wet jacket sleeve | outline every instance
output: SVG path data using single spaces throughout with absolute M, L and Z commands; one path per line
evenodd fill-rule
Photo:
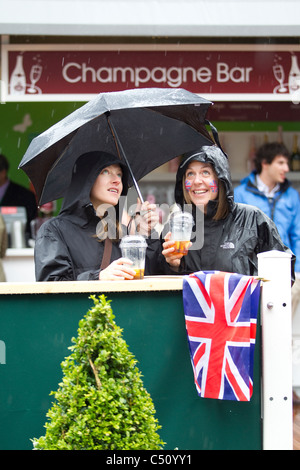
M 68 249 L 61 237 L 59 232 L 53 225 L 49 231 L 47 224 L 43 224 L 40 229 L 36 240 L 34 256 L 35 260 L 35 269 L 36 281 L 61 281 L 65 280 L 67 281 L 74 280 L 75 275 Z
M 87 280 L 98 280 L 100 269 L 83 272 L 77 276 L 75 270 L 68 248 L 61 236 L 59 231 L 53 225 L 50 231 L 45 223 L 41 227 L 38 233 L 35 246 L 35 269 L 36 281 L 72 281 L 76 280 L 80 281 Z
M 274 250 L 282 251 L 291 254 L 291 278 L 292 284 L 295 280 L 295 268 L 296 256 L 282 241 L 278 231 L 274 222 L 271 220 L 260 211 L 258 211 L 257 214 L 258 245 L 257 252 L 258 253 Z
M 145 271 L 145 275 L 173 274 L 169 267 L 169 266 L 165 260 L 164 256 L 161 254 L 162 250 L 162 241 L 160 236 L 157 232 L 153 232 L 149 238 L 147 239 L 147 243 L 148 247 L 146 252 Z

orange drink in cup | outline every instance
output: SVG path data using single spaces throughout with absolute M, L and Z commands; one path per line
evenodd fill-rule
M 134 268 L 135 273 L 136 273 L 133 279 L 143 279 L 144 277 L 144 269 L 136 268 Z
M 172 246 L 173 248 L 174 246 L 174 253 L 176 253 L 186 255 L 188 252 L 189 245 L 190 241 L 189 240 L 185 241 L 181 241 L 183 240 L 179 241 L 175 241 Z
M 186 255 L 188 253 L 188 249 L 192 232 L 193 224 L 193 218 L 191 214 L 187 212 L 176 212 L 171 215 L 170 221 L 170 226 L 171 236 L 170 241 L 174 241 L 173 245 L 174 247 L 174 253 Z
M 143 279 L 144 277 L 145 261 L 147 244 L 144 237 L 139 235 L 130 235 L 123 237 L 121 241 L 120 246 L 122 253 L 122 257 L 126 258 L 132 261 L 134 263 L 130 266 L 136 273 L 133 279 Z

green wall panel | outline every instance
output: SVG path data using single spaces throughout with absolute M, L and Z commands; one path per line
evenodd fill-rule
M 151 395 L 157 412 L 157 417 L 162 427 L 160 435 L 167 444 L 165 449 L 261 449 L 260 372 L 260 338 L 258 333 L 255 361 L 254 393 L 250 402 L 240 403 L 199 398 L 194 383 L 186 336 L 182 303 L 182 292 L 110 293 L 107 297 L 111 300 L 116 323 L 123 328 L 123 336 L 138 361 L 138 366 L 143 375 L 144 385 Z M 57 389 L 62 377 L 60 365 L 63 359 L 70 354 L 71 338 L 77 334 L 78 323 L 92 304 L 87 294 L 40 294 L 36 295 L 0 295 L 0 339 L 6 343 L 6 364 L 0 364 L 0 449 L 7 450 L 32 449 L 30 438 L 43 436 L 47 412 L 53 399 L 49 394 Z
M 0 105 L 0 152 L 6 156 L 10 162 L 10 177 L 15 181 L 28 187 L 28 179 L 26 175 L 22 170 L 18 170 L 18 166 L 32 139 L 84 104 L 85 103 L 67 102 L 41 102 L 37 103 L 27 102 L 21 103 L 8 102 Z

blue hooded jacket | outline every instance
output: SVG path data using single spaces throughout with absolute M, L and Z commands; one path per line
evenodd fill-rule
M 269 198 L 257 188 L 256 179 L 256 172 L 253 172 L 242 180 L 240 185 L 234 189 L 234 196 L 235 202 L 247 204 L 257 207 L 264 212 L 267 216 L 273 220 L 277 228 L 281 238 L 284 244 L 289 247 L 296 256 L 295 272 L 300 272 L 300 199 L 298 191 L 292 187 L 290 183 L 287 179 L 281 184 L 279 189 L 274 198 Z

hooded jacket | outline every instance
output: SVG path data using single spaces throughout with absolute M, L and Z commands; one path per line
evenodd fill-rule
M 253 172 L 242 180 L 240 185 L 234 189 L 234 193 L 235 201 L 241 203 L 250 204 L 259 208 L 273 220 L 284 244 L 290 248 L 296 256 L 295 272 L 300 272 L 300 219 L 299 215 L 300 211 L 300 200 L 298 192 L 287 179 L 280 185 L 278 190 L 272 198 L 269 198 L 258 189 L 256 182 L 256 172 Z
M 292 254 L 292 261 L 294 266 L 295 257 L 287 247 L 282 242 L 274 222 L 265 215 L 262 211 L 255 207 L 234 202 L 233 189 L 228 160 L 222 151 L 217 146 L 205 146 L 199 150 L 186 155 L 177 172 L 175 188 L 175 202 L 183 208 L 185 203 L 183 192 L 182 179 L 189 163 L 193 160 L 205 163 L 210 163 L 213 167 L 219 180 L 223 182 L 225 189 L 229 212 L 225 219 L 213 220 L 217 206 L 217 201 L 208 201 L 207 212 L 204 216 L 204 222 L 202 227 L 194 227 L 194 232 L 203 242 L 202 247 L 196 249 L 190 248 L 188 254 L 182 258 L 180 269 L 181 273 L 187 274 L 201 270 L 219 270 L 227 272 L 234 272 L 247 275 L 257 275 L 258 267 L 257 253 L 273 250 L 285 251 Z M 192 205 L 194 220 L 202 220 L 198 213 L 199 209 Z M 194 246 L 200 245 L 194 241 Z
M 74 167 L 71 182 L 66 194 L 61 211 L 58 216 L 44 223 L 39 230 L 35 246 L 35 269 L 37 281 L 87 280 L 95 280 L 99 279 L 99 273 L 104 251 L 104 241 L 100 241 L 96 236 L 96 227 L 100 220 L 96 214 L 90 200 L 90 191 L 97 177 L 104 167 L 118 163 L 122 168 L 123 174 L 122 178 L 123 188 L 122 195 L 126 196 L 128 188 L 128 169 L 118 158 L 103 152 L 91 152 L 81 156 Z M 121 251 L 119 247 L 119 242 L 114 241 L 112 245 L 111 262 L 121 257 Z M 118 204 L 115 209 L 118 216 L 119 211 Z M 144 273 L 147 274 L 147 263 Z M 127 228 L 123 226 L 125 235 Z

